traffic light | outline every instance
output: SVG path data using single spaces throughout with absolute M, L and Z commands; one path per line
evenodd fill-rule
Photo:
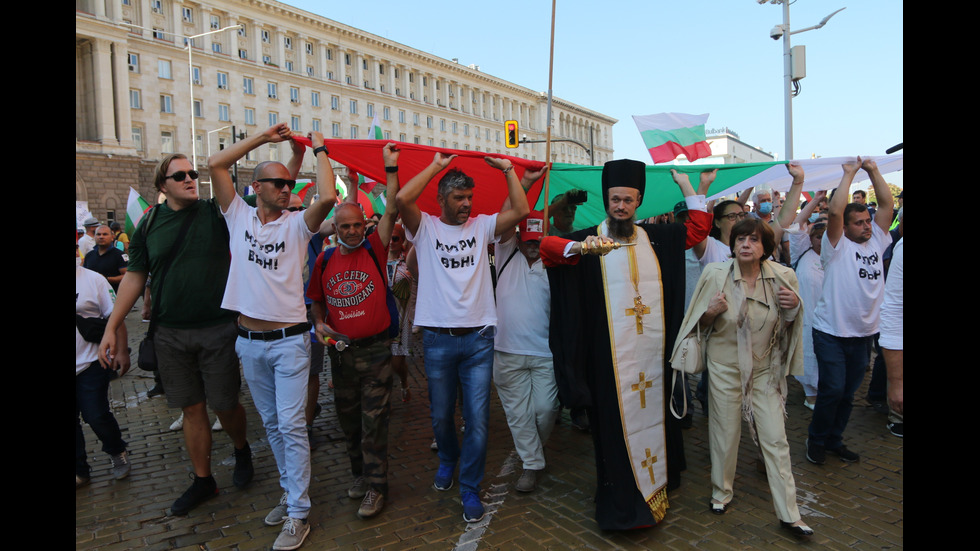
M 517 148 L 519 144 L 518 137 L 518 124 L 516 120 L 505 121 L 505 144 L 507 148 Z

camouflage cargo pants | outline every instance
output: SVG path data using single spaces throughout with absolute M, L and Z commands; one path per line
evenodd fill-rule
M 332 346 L 329 350 L 337 415 L 346 440 L 347 450 L 354 476 L 364 476 L 368 484 L 383 495 L 387 495 L 388 441 L 388 431 L 390 414 L 390 398 L 393 378 L 390 361 L 390 345 L 386 339 L 363 348 L 349 347 L 342 352 L 336 351 Z

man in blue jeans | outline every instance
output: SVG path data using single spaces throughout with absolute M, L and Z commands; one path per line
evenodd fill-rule
M 825 275 L 822 294 L 815 311 L 813 325 L 813 343 L 819 371 L 818 392 L 806 445 L 806 457 L 811 463 L 824 464 L 827 453 L 838 456 L 843 462 L 856 462 L 860 456 L 846 447 L 842 439 L 852 408 L 853 396 L 862 383 L 869 362 L 873 338 L 878 332 L 880 308 L 883 299 L 884 283 L 882 256 L 891 240 L 888 230 L 892 217 L 893 201 L 891 193 L 874 160 L 858 158 L 855 162 L 844 163 L 841 183 L 829 202 L 827 227 L 821 244 L 821 260 Z M 861 203 L 848 203 L 849 188 L 857 172 L 863 168 L 872 181 L 879 203 L 878 218 L 873 222 L 866 206 Z
M 433 485 L 437 490 L 446 491 L 452 487 L 456 463 L 460 462 L 459 482 L 464 521 L 476 522 L 484 517 L 484 508 L 479 496 L 479 486 L 485 471 L 490 384 L 492 375 L 495 330 L 497 321 L 490 267 L 485 257 L 488 244 L 497 242 L 501 234 L 513 228 L 530 213 L 525 190 L 543 174 L 544 169 L 525 172 L 523 179 L 518 179 L 510 160 L 487 156 L 484 161 L 503 172 L 507 184 L 510 207 L 495 215 L 470 217 L 475 182 L 459 169 L 449 170 L 438 182 L 437 199 L 442 213 L 438 217 L 422 212 L 416 202 L 430 181 L 450 165 L 454 157 L 436 153 L 431 164 L 413 177 L 397 194 L 396 203 L 402 216 L 407 239 L 415 244 L 419 268 L 418 297 L 414 324 L 421 327 L 431 406 L 432 423 L 438 450 L 440 465 Z M 462 389 L 463 413 L 466 429 L 461 448 L 456 436 L 454 419 L 457 385 Z M 387 166 L 387 172 L 398 171 L 397 166 Z

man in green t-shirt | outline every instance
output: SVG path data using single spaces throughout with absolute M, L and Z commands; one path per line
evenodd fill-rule
M 115 329 L 122 324 L 146 285 L 148 275 L 152 275 L 150 291 L 153 301 L 151 318 L 155 324 L 153 336 L 161 377 L 170 407 L 182 409 L 185 442 L 194 470 L 194 483 L 171 507 L 171 514 L 183 515 L 218 492 L 211 468 L 211 426 L 206 407 L 208 402 L 234 443 L 236 463 L 233 475 L 234 485 L 242 489 L 252 480 L 253 472 L 250 448 L 246 439 L 246 413 L 238 399 L 241 383 L 238 359 L 234 347 L 237 332 L 235 323 L 236 313 L 220 308 L 230 262 L 226 225 L 214 200 L 201 200 L 198 195 L 197 172 L 183 154 L 170 154 L 160 162 L 155 173 L 155 187 L 168 198 L 144 216 L 130 241 L 128 270 L 119 287 L 116 308 L 109 320 L 106 335 L 99 348 L 101 362 L 109 362 L 119 348 L 127 345 L 115 341 Z

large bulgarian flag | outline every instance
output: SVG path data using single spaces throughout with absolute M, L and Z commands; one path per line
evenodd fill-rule
M 705 124 L 709 114 L 695 115 L 679 113 L 662 113 L 633 117 L 643 140 L 655 164 L 673 160 L 679 155 L 683 154 L 691 162 L 711 155 L 710 147 L 706 141 Z
M 142 198 L 135 189 L 131 187 L 127 202 L 125 229 L 125 233 L 129 236 L 133 235 L 136 227 L 145 213 L 150 207 L 149 203 Z

